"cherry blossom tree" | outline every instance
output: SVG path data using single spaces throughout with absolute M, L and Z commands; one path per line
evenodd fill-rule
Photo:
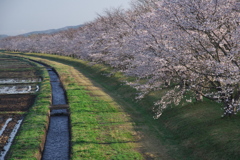
M 239 39 L 235 38 L 239 36 L 239 13 L 236 8 L 237 2 L 233 0 L 207 0 L 203 1 L 197 0 L 186 0 L 182 1 L 174 0 L 170 0 L 159 3 L 162 7 L 157 12 L 163 19 L 167 25 L 170 35 L 166 35 L 166 40 L 164 40 L 167 53 L 171 55 L 167 60 L 170 64 L 174 64 L 172 71 L 175 74 L 170 77 L 177 77 L 179 84 L 174 89 L 169 91 L 158 103 L 160 106 L 160 111 L 168 105 L 172 101 L 168 98 L 172 96 L 174 101 L 178 104 L 186 91 L 194 91 L 196 95 L 201 95 L 207 98 L 225 103 L 224 104 L 225 115 L 230 115 L 236 113 L 240 105 L 239 96 L 239 78 L 240 73 L 239 62 Z
M 123 72 L 127 75 L 136 77 L 136 81 L 127 83 L 141 92 L 135 97 L 139 100 L 153 90 L 166 90 L 165 94 L 155 104 L 154 110 L 156 114 L 155 118 L 159 117 L 165 108 L 173 104 L 177 105 L 184 100 L 187 94 L 191 98 L 185 101 L 190 102 L 195 99 L 198 101 L 204 97 L 218 102 L 224 104 L 224 115 L 231 115 L 235 113 L 239 110 L 240 102 L 240 88 L 239 84 L 240 76 L 240 53 L 239 49 L 240 37 L 240 8 L 239 1 L 235 0 L 139 0 L 133 4 L 132 9 L 126 11 L 121 8 L 106 10 L 105 14 L 77 29 L 71 29 L 52 34 L 40 34 L 36 35 L 8 37 L 4 39 L 0 40 L 0 48 L 11 50 L 29 52 L 37 52 L 70 56 L 98 63 L 103 63 L 112 67 L 116 70 Z

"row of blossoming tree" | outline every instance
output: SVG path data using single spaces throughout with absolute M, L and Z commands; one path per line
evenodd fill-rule
M 104 15 L 100 15 L 97 19 L 77 29 L 71 29 L 52 34 L 39 34 L 27 36 L 17 36 L 5 38 L 0 41 L 0 48 L 13 51 L 38 52 L 70 56 L 98 63 L 104 63 L 127 75 L 136 77 L 136 81 L 128 83 L 141 92 L 136 98 L 140 99 L 153 90 L 159 90 L 167 88 L 166 93 L 155 104 L 154 110 L 156 114 L 155 118 L 159 117 L 164 109 L 172 104 L 178 105 L 186 94 L 190 95 L 192 99 L 200 100 L 204 97 L 224 104 L 224 115 L 231 115 L 236 113 L 240 107 L 240 52 L 239 48 L 240 44 L 240 6 L 237 0 L 140 0 L 133 3 L 131 10 L 114 9 L 106 11 Z

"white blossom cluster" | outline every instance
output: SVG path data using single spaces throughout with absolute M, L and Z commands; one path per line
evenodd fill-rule
M 155 105 L 156 119 L 160 116 L 165 108 L 174 103 L 179 104 L 187 92 L 191 93 L 192 99 L 202 100 L 202 96 L 224 104 L 224 115 L 231 115 L 235 113 L 239 110 L 240 98 L 240 46 L 240 7 L 239 0 L 140 0 L 134 3 L 131 10 L 127 10 L 115 9 L 106 11 L 105 15 L 100 16 L 95 20 L 77 29 L 71 29 L 52 34 L 41 34 L 35 35 L 10 37 L 0 40 L 0 48 L 13 51 L 32 52 L 38 52 L 70 56 L 90 61 L 94 63 L 104 63 L 128 75 L 137 77 L 137 81 L 129 83 L 141 92 L 137 98 L 141 98 L 153 90 L 159 90 L 165 88 L 169 88 L 166 93 Z

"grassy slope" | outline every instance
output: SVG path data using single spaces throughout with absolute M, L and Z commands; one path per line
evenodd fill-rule
M 135 91 L 127 86 L 121 85 L 121 81 L 125 79 L 119 73 L 114 77 L 106 78 L 100 74 L 108 71 L 108 69 L 98 65 L 90 67 L 84 62 L 69 58 L 40 54 L 26 54 L 30 56 L 38 56 L 70 65 L 81 71 L 84 75 L 92 80 L 93 84 L 102 88 L 122 106 L 125 112 L 129 114 L 132 121 L 135 125 L 135 130 L 138 136 L 140 136 L 144 147 L 138 149 L 146 155 L 146 156 L 158 159 L 205 159 L 240 159 L 240 153 L 238 152 L 240 148 L 239 141 L 240 143 L 239 132 L 240 132 L 239 115 L 231 118 L 219 118 L 222 113 L 219 104 L 207 101 L 199 103 L 188 104 L 188 105 L 170 108 L 165 111 L 161 118 L 157 120 L 153 120 L 151 111 L 152 101 L 156 98 L 156 94 L 151 95 L 137 103 L 133 101 Z M 79 141 L 89 145 L 90 139 L 87 143 L 83 141 Z M 101 126 L 97 126 L 97 130 L 102 128 Z M 92 123 L 92 127 L 96 127 L 96 125 Z M 67 94 L 74 94 L 73 92 Z M 87 148 L 85 151 L 88 152 Z M 85 125 L 86 127 L 90 125 Z

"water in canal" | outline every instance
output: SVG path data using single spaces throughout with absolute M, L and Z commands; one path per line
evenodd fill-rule
M 50 122 L 49 127 L 45 144 L 44 151 L 42 156 L 42 160 L 65 160 L 69 159 L 69 151 L 70 153 L 69 144 L 70 139 L 69 130 L 69 117 L 67 114 L 67 109 L 54 109 L 51 111 Z M 51 83 L 52 91 L 52 105 L 62 105 L 67 104 L 67 102 L 64 90 L 57 74 L 53 69 L 49 68 L 47 68 L 49 73 Z

